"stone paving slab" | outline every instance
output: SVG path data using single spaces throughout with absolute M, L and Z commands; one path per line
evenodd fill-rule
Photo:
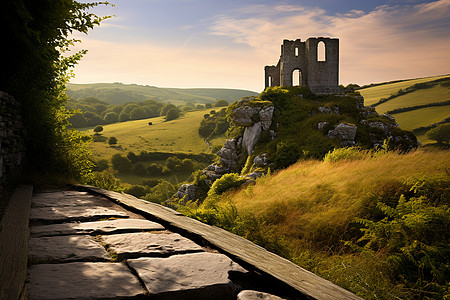
M 108 245 L 109 249 L 113 250 L 117 254 L 120 259 L 129 258 L 133 258 L 145 256 L 166 256 L 175 254 L 188 253 L 203 251 L 203 248 L 192 241 L 176 233 L 150 233 L 144 232 L 142 233 L 132 233 L 111 235 L 102 237 L 104 243 Z
M 76 234 L 113 234 L 146 231 L 151 231 L 166 230 L 163 226 L 158 223 L 146 220 L 138 219 L 116 219 L 114 220 L 87 222 L 78 223 L 74 222 L 70 223 L 57 224 L 34 226 L 31 227 L 31 236 L 35 237 L 46 236 L 73 235 Z
M 78 206 L 95 205 L 96 202 L 98 202 L 98 198 L 95 196 L 86 194 L 82 194 L 77 196 L 62 196 L 58 194 L 52 194 L 51 195 L 39 194 L 34 196 L 32 200 L 32 207 L 44 207 L 67 206 Z
M 34 264 L 41 263 L 50 263 L 48 262 L 56 263 L 78 261 L 89 261 L 93 262 L 100 261 L 110 261 L 110 257 L 102 245 L 96 242 L 89 236 L 82 236 L 63 236 L 49 237 L 31 238 L 29 242 L 29 262 Z
M 140 285 L 138 280 L 123 263 L 103 263 L 81 262 L 73 262 L 75 263 L 55 264 L 42 264 L 29 267 L 29 276 L 27 288 L 29 299 L 90 299 L 130 299 L 139 296 L 143 296 L 146 292 Z
M 131 259 L 127 261 L 128 265 L 134 269 L 145 284 L 151 296 L 156 299 L 235 299 L 234 291 L 235 287 L 229 278 L 229 271 L 246 273 L 248 272 L 225 255 L 213 253 L 205 253 L 197 253 L 171 256 L 167 258 L 147 258 Z
M 85 221 L 98 219 L 115 217 L 118 218 L 128 218 L 129 216 L 124 212 L 119 211 L 106 208 L 102 207 L 90 206 L 79 206 L 75 207 L 65 206 L 63 207 L 45 207 L 33 208 L 31 209 L 30 218 L 31 221 L 39 221 L 47 223 L 53 223 L 75 221 Z

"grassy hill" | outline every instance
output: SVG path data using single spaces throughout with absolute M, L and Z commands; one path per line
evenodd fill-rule
M 163 117 L 159 117 L 111 124 L 103 126 L 102 136 L 107 137 L 116 137 L 118 141 L 117 145 L 111 146 L 106 142 L 91 142 L 90 147 L 95 161 L 105 159 L 110 162 L 113 155 L 118 154 L 126 156 L 129 151 L 139 154 L 141 151 L 171 153 L 181 153 L 197 155 L 203 153 L 211 154 L 214 147 L 219 145 L 223 145 L 225 137 L 218 137 L 209 141 L 209 145 L 198 135 L 198 128 L 205 113 L 211 111 L 207 109 L 197 111 L 187 112 L 179 118 L 171 121 L 165 121 Z M 131 174 L 116 174 L 115 176 L 127 183 L 132 184 L 140 184 L 142 181 L 142 176 L 130 173 Z M 181 174 L 185 177 L 177 178 L 170 176 L 156 176 L 159 178 L 165 179 L 175 183 L 186 180 L 190 175 L 190 174 Z M 94 135 L 93 128 L 84 128 L 83 131 L 90 135 Z M 152 121 L 152 125 L 147 124 Z M 158 163 L 164 163 L 163 160 Z M 143 165 L 147 167 L 148 163 Z
M 127 102 L 138 102 L 146 100 L 150 98 L 156 100 L 163 102 L 170 102 L 176 105 L 185 103 L 189 101 L 195 103 L 214 103 L 219 99 L 224 99 L 231 103 L 245 96 L 254 96 L 258 94 L 249 90 L 227 89 L 201 88 L 193 89 L 162 88 L 146 85 L 146 86 L 134 84 L 110 83 L 95 83 L 93 84 L 67 84 L 68 88 L 66 92 L 68 96 L 75 99 L 89 97 L 94 97 L 109 104 L 123 104 Z
M 302 160 L 288 168 L 256 180 L 256 184 L 209 198 L 200 207 L 179 208 L 183 213 L 239 234 L 293 261 L 303 267 L 352 291 L 365 299 L 411 299 L 420 295 L 437 295 L 445 292 L 445 279 L 428 276 L 430 265 L 439 266 L 449 263 L 445 253 L 448 246 L 444 246 L 449 240 L 448 225 L 440 225 L 440 216 L 450 222 L 450 214 L 448 210 L 450 181 L 448 171 L 450 167 L 450 152 L 417 150 L 407 154 L 389 153 L 360 153 L 352 149 L 343 151 L 359 153 L 353 157 L 332 162 L 324 160 Z M 438 280 L 444 290 L 438 290 L 436 286 L 426 281 Z M 383 203 L 390 206 L 382 211 Z M 435 246 L 442 242 L 443 248 Z M 366 231 L 366 239 L 361 238 Z
M 365 99 L 365 105 L 373 105 L 378 113 L 389 113 L 396 118 L 397 122 L 401 128 L 408 130 L 413 130 L 422 127 L 426 127 L 441 121 L 450 116 L 450 104 L 446 105 L 430 107 L 419 107 L 437 103 L 450 101 L 450 75 L 437 76 L 394 82 L 390 82 L 364 88 L 358 90 Z M 427 143 L 431 141 L 426 138 L 426 130 L 416 133 L 418 138 L 423 143 Z M 404 109 L 404 108 L 410 108 L 408 112 L 395 112 L 394 110 Z M 384 103 L 379 103 L 382 98 L 387 99 Z M 404 93 L 409 89 L 413 91 Z M 423 86 L 418 85 L 423 83 Z

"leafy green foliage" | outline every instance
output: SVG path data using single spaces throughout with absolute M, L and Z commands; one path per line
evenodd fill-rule
M 103 131 L 103 127 L 101 125 L 97 125 L 93 130 L 95 133 L 99 133 Z
M 448 246 L 450 242 L 450 181 L 448 177 L 423 178 L 413 183 L 410 189 L 410 195 L 402 195 L 395 206 L 390 206 L 382 202 L 378 202 L 377 207 L 385 216 L 380 220 L 358 219 L 358 223 L 364 226 L 361 230 L 363 234 L 358 243 L 363 244 L 364 248 L 371 251 L 382 251 L 387 253 L 387 261 L 390 265 L 395 275 L 395 279 L 417 293 L 422 297 L 443 297 L 448 291 L 448 279 L 450 275 L 450 250 Z
M 205 139 L 209 139 L 215 136 L 219 136 L 223 134 L 228 130 L 229 125 L 226 114 L 226 109 L 224 108 L 217 112 L 214 111 L 214 114 L 205 114 L 203 119 L 200 123 L 198 130 L 199 135 Z
M 64 105 L 67 99 L 64 92 L 66 83 L 71 75 L 70 69 L 78 62 L 86 51 L 81 51 L 69 56 L 62 55 L 77 41 L 68 37 L 73 32 L 86 33 L 104 19 L 88 11 L 101 3 L 81 3 L 73 0 L 61 1 L 44 0 L 40 1 L 17 0 L 4 3 L 0 12 L 1 28 L 1 39 L 8 42 L 8 47 L 3 48 L 3 54 L 7 59 L 3 61 L 0 77 L 0 89 L 12 95 L 21 103 L 22 117 L 27 133 L 25 138 L 27 153 L 28 170 L 32 171 L 50 173 L 63 176 L 73 176 L 79 179 L 86 175 L 92 167 L 89 162 L 84 138 L 78 133 L 72 132 L 67 121 L 69 115 L 65 113 Z
M 112 145 L 116 145 L 118 140 L 116 139 L 118 138 L 111 136 L 113 137 L 109 137 L 108 142 L 108 144 L 112 146 Z
M 239 174 L 233 173 L 229 173 L 225 174 L 220 178 L 215 181 L 214 182 L 208 192 L 208 196 L 211 197 L 215 195 L 220 195 L 226 191 L 230 189 L 239 187 L 246 181 L 245 179 L 240 177 Z
M 176 119 L 180 116 L 180 110 L 177 108 L 172 108 L 167 111 L 165 119 L 166 121 L 170 121 Z
M 228 102 L 226 100 L 220 99 L 222 100 L 217 100 L 215 104 L 213 105 L 216 107 L 224 107 L 228 106 Z

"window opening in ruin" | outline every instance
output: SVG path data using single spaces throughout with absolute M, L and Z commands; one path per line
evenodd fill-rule
M 269 75 L 268 78 L 268 86 L 271 87 L 272 87 L 272 76 Z
M 317 61 L 326 61 L 326 57 L 325 44 L 323 41 L 320 41 L 317 46 Z
M 302 74 L 300 70 L 298 69 L 297 69 L 292 72 L 292 86 L 302 86 Z
M 295 49 L 294 53 L 297 58 L 299 55 L 299 51 L 298 47 L 295 47 Z

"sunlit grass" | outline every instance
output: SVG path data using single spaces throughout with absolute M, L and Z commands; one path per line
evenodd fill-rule
M 436 107 L 429 107 L 411 111 L 394 114 L 392 115 L 403 130 L 412 130 L 419 127 L 426 126 L 439 122 L 448 117 L 450 117 L 450 106 L 438 106 Z
M 401 82 L 379 85 L 380 86 L 369 87 L 364 89 L 358 90 L 364 98 L 365 100 L 364 102 L 366 106 L 372 105 L 379 101 L 382 98 L 386 98 L 393 94 L 397 93 L 399 89 L 404 89 L 417 83 L 427 82 L 430 81 L 446 77 L 449 77 L 449 75 L 445 75 L 441 76 L 438 76 L 422 78 L 402 81 Z

